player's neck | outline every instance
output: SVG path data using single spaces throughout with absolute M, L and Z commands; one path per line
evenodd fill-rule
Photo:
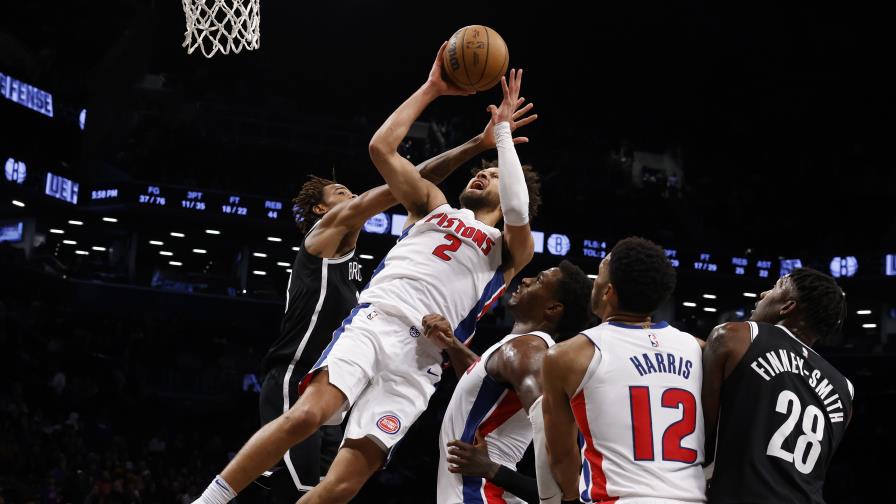
M 650 324 L 652 320 L 650 315 L 638 314 L 622 312 L 613 312 L 607 313 L 601 318 L 601 322 L 617 322 L 635 325 L 644 324 Z
M 499 208 L 490 210 L 482 209 L 473 210 L 474 215 L 477 220 L 487 225 L 492 227 L 496 227 L 501 218 L 501 213 Z
M 541 320 L 536 321 L 516 320 L 511 330 L 511 334 L 527 334 L 535 331 L 539 331 L 551 334 L 552 327 L 547 321 Z
M 785 319 L 776 324 L 784 327 L 800 341 L 811 348 L 817 340 L 815 334 L 805 326 L 802 322 L 798 320 Z

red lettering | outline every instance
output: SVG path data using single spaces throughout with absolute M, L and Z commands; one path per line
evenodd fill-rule
M 473 237 L 475 233 L 475 232 L 479 231 L 476 228 L 472 227 L 465 227 L 461 233 L 461 236 L 468 239 Z
M 481 250 L 484 246 L 487 235 L 481 230 L 476 228 L 475 234 L 472 238 L 473 241 Z
M 437 224 L 441 227 L 449 229 L 454 227 L 455 223 L 458 219 L 454 218 L 448 218 L 443 222 L 440 220 L 441 221 Z
M 484 254 L 484 255 L 488 256 L 494 244 L 494 242 L 491 238 L 487 238 L 485 242 L 485 246 L 481 249 Z
M 439 214 L 435 214 L 429 217 L 425 222 L 430 222 L 438 218 L 444 218 L 445 214 L 443 213 L 437 213 Z
M 461 234 L 464 228 L 466 227 L 464 222 L 459 219 L 458 218 L 458 222 L 456 228 L 455 226 L 455 231 L 457 234 Z

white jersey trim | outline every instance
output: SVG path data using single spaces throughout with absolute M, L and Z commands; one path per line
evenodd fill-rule
M 751 342 L 754 341 L 758 334 L 758 326 L 756 322 L 750 321 L 746 322 L 748 323 L 750 330 L 750 334 Z
M 583 377 L 573 396 L 574 397 L 582 392 L 584 385 L 596 374 L 602 358 L 602 352 L 596 341 L 592 338 L 590 334 L 583 332 L 582 334 L 591 341 L 594 349 L 594 353 Z
M 283 379 L 283 413 L 287 412 L 290 406 L 289 393 L 290 378 L 297 362 L 301 355 L 315 326 L 327 293 L 328 269 L 332 260 L 323 257 L 321 267 L 321 287 L 318 301 L 309 324 L 308 328 L 303 336 L 291 362 L 287 369 Z M 306 490 L 311 488 L 301 483 L 291 459 L 288 449 L 283 458 L 295 485 L 300 490 Z M 342 262 L 353 254 L 354 250 L 347 255 L 337 259 L 336 262 Z M 292 278 L 291 274 L 290 283 Z

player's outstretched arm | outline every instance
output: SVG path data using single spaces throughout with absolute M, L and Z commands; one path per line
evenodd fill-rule
M 305 239 L 305 248 L 313 254 L 322 257 L 330 257 L 336 254 L 346 235 L 358 232 L 367 220 L 377 214 L 384 211 L 399 203 L 387 185 L 382 185 L 369 190 L 354 198 L 337 205 L 325 214 L 321 222 Z M 415 166 L 422 178 L 438 185 L 449 176 L 460 166 L 483 152 L 495 148 L 494 124 L 491 118 L 483 131 L 463 144 L 431 158 Z M 530 103 L 515 112 L 511 124 L 512 131 L 537 120 L 537 114 L 526 115 L 532 110 L 534 104 Z M 516 144 L 529 142 L 527 137 L 515 137 L 512 141 Z
M 386 181 L 395 197 L 409 212 L 408 224 L 425 215 L 434 208 L 446 202 L 444 195 L 434 184 L 422 178 L 412 164 L 398 153 L 397 149 L 412 124 L 427 106 L 439 96 L 448 95 L 472 94 L 442 79 L 441 72 L 442 54 L 447 46 L 447 42 L 441 46 L 426 83 L 422 86 L 393 112 L 374 135 L 369 145 L 370 157 L 377 169 Z
M 554 479 L 560 487 L 563 500 L 577 499 L 578 479 L 581 462 L 577 441 L 578 430 L 570 404 L 571 395 L 567 389 L 571 387 L 569 375 L 582 374 L 570 369 L 575 360 L 571 352 L 575 351 L 567 341 L 553 346 L 547 353 L 543 361 L 542 370 L 543 399 L 542 404 L 546 446 L 551 469 Z
M 529 223 L 529 196 L 524 173 L 515 149 L 511 132 L 511 124 L 514 113 L 522 102 L 519 96 L 522 78 L 522 70 L 511 69 L 509 79 L 502 77 L 501 82 L 503 97 L 500 107 L 493 105 L 489 107 L 495 127 L 494 131 L 498 153 L 499 177 L 499 191 L 504 222 L 504 238 L 508 260 L 504 263 L 505 281 L 509 282 L 522 268 L 530 262 L 534 254 L 534 244 Z

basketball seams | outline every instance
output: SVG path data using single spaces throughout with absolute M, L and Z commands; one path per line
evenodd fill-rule
M 486 44 L 485 57 L 483 65 L 482 71 L 476 83 L 477 84 L 482 81 L 488 68 L 488 62 L 491 51 L 490 40 L 489 34 L 490 30 L 488 27 L 483 27 L 486 35 Z
M 460 51 L 458 51 L 458 55 L 462 55 L 463 61 L 461 61 L 459 56 L 459 62 L 461 65 L 467 78 L 467 85 L 470 87 L 476 87 L 472 84 L 472 80 L 470 78 L 466 63 L 465 44 L 464 45 L 466 32 L 469 27 L 463 28 L 462 38 L 460 44 Z

